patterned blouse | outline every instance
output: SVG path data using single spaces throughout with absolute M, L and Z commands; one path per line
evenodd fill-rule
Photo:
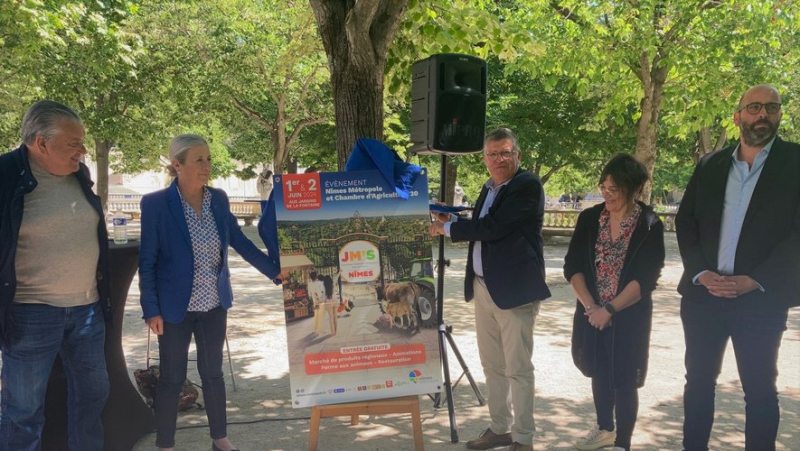
M 221 305 L 217 288 L 218 275 L 222 265 L 221 242 L 215 220 L 211 211 L 211 196 L 210 191 L 204 188 L 202 203 L 202 218 L 198 218 L 194 209 L 181 195 L 181 200 L 185 217 L 190 235 L 194 260 L 194 271 L 192 291 L 187 311 L 207 312 Z
M 629 217 L 622 221 L 620 233 L 616 239 L 612 239 L 610 223 L 610 213 L 604 209 L 599 218 L 599 233 L 595 248 L 596 282 L 601 305 L 605 305 L 616 297 L 620 278 L 631 237 L 636 227 L 642 208 L 636 203 L 633 210 Z

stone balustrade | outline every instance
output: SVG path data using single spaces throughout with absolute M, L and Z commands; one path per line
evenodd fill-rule
M 573 232 L 578 216 L 582 212 L 579 210 L 546 210 L 544 215 L 543 228 L 543 235 L 548 236 L 571 236 Z M 675 212 L 657 212 L 665 227 L 665 232 L 675 232 Z
M 260 202 L 248 202 L 230 202 L 230 208 L 235 217 L 244 220 L 245 225 L 249 226 L 253 224 L 256 219 L 260 218 L 261 214 Z M 108 204 L 110 212 L 115 212 L 120 211 L 131 216 L 132 219 L 137 220 L 139 219 L 141 212 L 139 200 L 109 200 Z

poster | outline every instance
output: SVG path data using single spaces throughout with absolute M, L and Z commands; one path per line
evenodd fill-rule
M 427 175 L 424 170 L 413 185 L 409 200 L 401 199 L 378 171 L 296 174 L 275 176 L 275 198 L 281 262 L 292 402 L 294 408 L 441 392 L 442 387 L 438 339 L 431 241 L 427 231 L 429 223 Z

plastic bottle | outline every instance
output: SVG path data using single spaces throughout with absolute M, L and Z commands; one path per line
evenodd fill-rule
M 127 229 L 127 217 L 120 211 L 114 212 L 113 221 L 113 238 L 115 244 L 124 244 L 128 242 Z

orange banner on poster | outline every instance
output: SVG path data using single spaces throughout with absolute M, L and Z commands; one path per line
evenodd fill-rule
M 302 210 L 317 209 L 321 208 L 321 200 L 320 177 L 319 173 L 310 173 L 308 174 L 283 174 L 283 180 L 284 189 L 283 191 L 284 205 L 287 210 Z
M 372 350 L 361 352 L 350 352 L 344 353 L 340 350 L 331 352 L 311 354 L 305 355 L 305 370 L 307 375 L 312 375 L 352 371 L 387 367 L 417 365 L 425 363 L 426 359 L 425 344 L 419 344 L 393 346 L 388 349 Z

